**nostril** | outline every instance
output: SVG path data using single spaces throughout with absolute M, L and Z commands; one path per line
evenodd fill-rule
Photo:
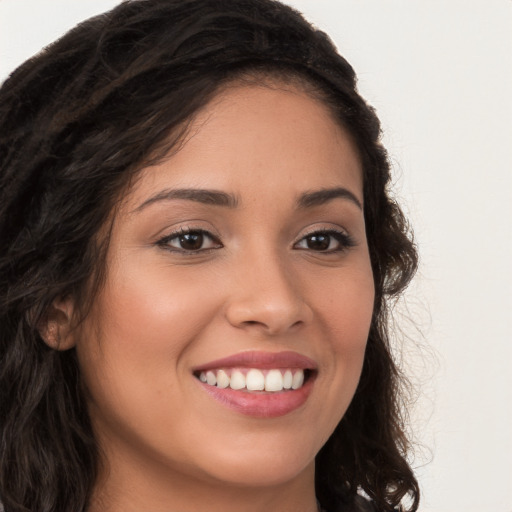
M 280 301 L 272 301 L 268 300 L 260 294 L 251 294 L 251 296 L 245 298 L 235 297 L 226 305 L 225 314 L 229 323 L 235 327 L 264 332 L 271 335 L 282 333 L 291 329 L 296 330 L 305 324 L 311 319 L 312 313 L 309 307 L 296 296 Z

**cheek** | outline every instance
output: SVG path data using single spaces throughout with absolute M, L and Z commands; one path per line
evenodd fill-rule
M 215 314 L 215 299 L 210 296 L 198 302 L 201 292 L 193 283 L 176 273 L 171 279 L 166 277 L 170 270 L 154 265 L 143 265 L 137 269 L 124 267 L 123 272 L 111 272 L 107 285 L 99 295 L 88 318 L 84 322 L 77 351 L 83 376 L 93 402 L 108 416 L 117 409 L 133 410 L 153 402 L 157 404 L 160 397 L 169 393 L 169 389 L 180 390 L 183 367 L 180 363 L 203 328 Z M 155 405 L 154 410 L 161 409 Z
M 115 432 L 134 443 L 136 439 L 150 437 L 159 438 L 158 425 L 170 425 L 176 411 L 187 411 L 182 388 L 187 385 L 183 373 L 184 364 L 180 364 L 199 335 L 204 325 L 215 313 L 214 299 L 196 300 L 202 291 L 177 273 L 168 279 L 169 269 L 151 265 L 139 266 L 137 270 L 124 268 L 122 272 L 111 272 L 107 285 L 99 295 L 88 318 L 84 321 L 77 350 L 82 375 L 88 391 L 91 414 L 97 430 L 101 432 Z
M 374 284 L 371 269 L 369 265 L 337 281 L 335 280 L 328 284 L 317 304 L 316 314 L 322 319 L 320 323 L 324 330 L 322 337 L 328 341 L 333 357 L 325 363 L 329 366 L 328 373 L 337 384 L 333 387 L 341 393 L 347 406 L 357 386 L 362 368 L 373 311 L 374 303 Z
M 215 315 L 217 302 L 213 295 L 204 293 L 204 280 L 200 279 L 191 280 L 187 272 L 173 272 L 164 265 L 149 265 L 145 264 L 134 268 L 124 268 L 122 276 L 113 275 L 110 286 L 101 299 L 102 308 L 104 313 L 99 315 L 104 329 L 104 335 L 110 346 L 116 344 L 128 349 L 135 359 L 140 356 L 159 358 L 176 358 L 210 320 Z
M 354 271 L 339 272 L 336 277 L 322 280 L 323 287 L 318 286 L 318 280 L 311 293 L 312 302 L 315 306 L 316 329 L 320 329 L 315 337 L 318 341 L 317 349 L 319 354 L 323 352 L 324 357 L 318 358 L 321 362 L 318 375 L 319 407 L 312 414 L 309 425 L 312 430 L 318 429 L 318 424 L 323 426 L 320 446 L 325 443 L 336 427 L 347 410 L 358 385 L 363 365 L 367 341 L 373 312 L 374 298 L 374 283 L 370 265 L 363 265 Z
M 335 348 L 359 351 L 365 346 L 370 326 L 373 311 L 375 294 L 373 276 L 369 264 L 344 275 L 337 279 L 332 279 L 326 282 L 321 294 L 317 294 L 317 302 L 316 313 L 323 318 L 323 323 L 331 334 L 331 339 L 335 340 L 334 346 Z

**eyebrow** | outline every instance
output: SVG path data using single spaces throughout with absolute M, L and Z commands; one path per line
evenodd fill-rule
M 146 200 L 133 211 L 137 212 L 156 202 L 167 200 L 174 200 L 178 199 L 195 201 L 203 204 L 235 208 L 238 206 L 238 199 L 233 195 L 221 191 L 204 189 L 171 189 L 162 191 Z
M 359 209 L 363 210 L 363 206 L 357 197 L 352 192 L 345 188 L 341 187 L 335 187 L 337 188 L 322 189 L 317 191 L 307 192 L 300 196 L 298 202 L 298 206 L 300 209 L 309 208 L 321 205 L 338 198 L 349 200 L 356 205 Z
M 138 212 L 150 205 L 159 201 L 176 200 L 188 200 L 198 202 L 203 204 L 219 206 L 233 209 L 237 207 L 239 202 L 236 196 L 221 191 L 205 189 L 186 188 L 184 189 L 172 189 L 164 190 L 149 198 L 136 208 L 132 213 Z M 304 209 L 322 205 L 334 199 L 347 199 L 356 205 L 359 209 L 363 209 L 362 205 L 358 198 L 350 191 L 342 187 L 323 189 L 304 193 L 299 196 L 297 203 L 299 209 Z

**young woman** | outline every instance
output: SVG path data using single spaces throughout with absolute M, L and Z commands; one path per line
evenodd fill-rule
M 357 93 L 355 74 L 324 34 L 311 27 L 296 11 L 271 0 L 133 0 L 80 25 L 15 71 L 0 89 L 0 433 L 0 497 L 6 512 L 131 512 L 265 511 L 308 512 L 417 510 L 420 491 L 406 459 L 408 446 L 402 421 L 400 375 L 389 353 L 387 301 L 402 291 L 414 273 L 417 256 L 401 211 L 388 195 L 389 169 L 376 115 Z

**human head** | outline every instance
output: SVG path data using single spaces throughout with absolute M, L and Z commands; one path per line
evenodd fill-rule
M 39 327 L 51 314 L 53 302 L 71 295 L 87 315 L 87 305 L 101 285 L 110 224 L 118 199 L 137 177 L 137 171 L 178 149 L 188 122 L 223 86 L 237 80 L 264 82 L 270 78 L 291 82 L 325 103 L 354 139 L 363 165 L 365 219 L 376 291 L 375 308 L 361 381 L 350 409 L 318 457 L 317 488 L 319 498 L 327 507 L 341 496 L 348 501 L 359 485 L 381 505 L 396 504 L 406 491 L 417 493 L 417 485 L 403 456 L 405 441 L 399 416 L 398 373 L 392 361 L 387 339 L 386 302 L 404 288 L 415 269 L 416 257 L 402 213 L 388 196 L 389 166 L 379 139 L 380 129 L 376 115 L 357 93 L 355 74 L 323 33 L 314 30 L 292 9 L 267 0 L 148 0 L 125 2 L 110 13 L 85 22 L 17 70 L 3 86 L 0 95 L 1 140 L 0 263 L 1 384 L 2 452 L 0 480 L 7 483 L 8 460 L 27 460 L 27 467 L 16 468 L 15 487 L 0 489 L 1 497 L 27 495 L 20 475 L 29 468 L 49 475 L 54 499 L 70 500 L 69 490 L 84 504 L 95 477 L 96 456 L 74 351 L 63 352 L 49 349 L 40 338 Z M 46 462 L 35 465 L 36 453 L 45 453 Z

